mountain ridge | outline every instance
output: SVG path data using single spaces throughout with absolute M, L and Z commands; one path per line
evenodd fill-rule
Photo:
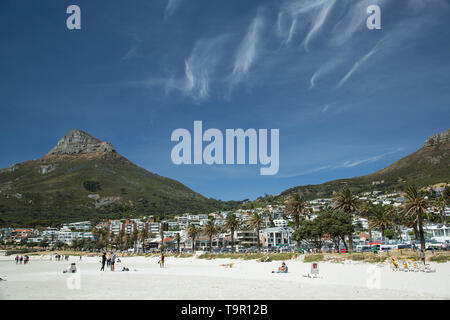
M 0 219 L 10 224 L 15 223 L 24 225 L 53 224 L 70 221 L 106 218 L 120 218 L 147 215 L 163 215 L 188 212 L 199 213 L 229 207 L 227 202 L 207 198 L 175 180 L 158 175 L 138 166 L 119 154 L 111 143 L 102 141 L 79 129 L 73 129 L 67 134 L 45 155 L 38 159 L 22 162 L 0 170 Z
M 405 189 L 408 185 L 413 184 L 421 187 L 433 184 L 450 181 L 450 129 L 441 133 L 433 135 L 427 139 L 421 148 L 386 167 L 373 173 L 358 177 L 343 179 L 339 179 L 315 185 L 306 185 L 293 187 L 281 192 L 279 196 L 284 197 L 296 192 L 298 192 L 309 199 L 323 197 L 330 197 L 345 186 L 349 188 L 354 192 L 371 191 L 376 190 L 381 188 L 388 191 L 400 191 Z

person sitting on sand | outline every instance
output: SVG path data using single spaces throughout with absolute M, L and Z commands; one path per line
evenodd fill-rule
M 228 266 L 228 268 L 232 268 L 234 264 L 234 262 L 230 262 L 232 263 L 223 264 L 219 265 L 227 268 Z
M 71 263 L 70 267 L 67 269 L 62 272 L 64 273 L 75 273 L 77 272 L 77 268 L 75 263 Z
M 122 272 L 125 271 L 129 271 L 129 268 L 125 267 L 123 267 Z
M 288 268 L 285 263 L 286 262 L 282 262 L 282 265 L 280 266 L 276 272 L 277 273 L 286 273 L 288 272 Z M 272 273 L 275 273 L 275 271 L 272 271 Z

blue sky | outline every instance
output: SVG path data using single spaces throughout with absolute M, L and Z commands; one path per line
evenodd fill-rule
M 153 172 L 176 179 L 206 196 L 221 199 L 253 199 L 266 193 L 275 194 L 293 186 L 311 184 L 372 173 L 417 150 L 430 135 L 444 131 L 449 127 L 450 111 L 450 0 L 343 0 L 237 1 L 188 0 L 118 1 L 44 0 L 38 1 L 0 0 L 0 128 L 0 167 L 44 156 L 70 129 L 79 128 L 113 144 L 120 153 L 135 163 Z M 173 129 L 184 128 L 193 131 L 193 120 L 202 120 L 204 129 L 275 128 L 280 130 L 280 170 L 276 176 L 260 176 L 258 165 L 211 166 L 205 165 L 174 165 L 169 155 L 174 144 L 169 140 Z M 80 5 L 82 30 L 69 31 L 66 27 L 66 7 L 72 4 Z M 377 3 L 381 8 L 382 30 L 368 30 L 366 7 Z

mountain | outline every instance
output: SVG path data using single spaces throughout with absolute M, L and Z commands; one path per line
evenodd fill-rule
M 6 225 L 14 224 L 23 226 L 52 225 L 65 222 L 106 218 L 121 218 L 146 215 L 169 215 L 186 212 L 197 213 L 225 209 L 238 203 L 208 199 L 190 189 L 178 181 L 157 175 L 137 166 L 123 156 L 119 155 L 111 143 L 102 141 L 81 130 L 74 129 L 61 139 L 54 148 L 42 158 L 13 165 L 0 171 L 0 222 Z
M 399 190 L 404 190 L 407 186 L 412 184 L 421 187 L 433 184 L 450 181 L 450 128 L 442 133 L 431 136 L 419 150 L 397 161 L 391 165 L 377 172 L 364 176 L 347 179 L 341 179 L 317 185 L 308 185 L 295 187 L 282 192 L 280 196 L 285 196 L 295 192 L 299 192 L 309 199 L 324 197 L 331 197 L 335 192 L 340 190 L 345 186 L 356 193 L 365 191 L 382 190 L 390 191 Z

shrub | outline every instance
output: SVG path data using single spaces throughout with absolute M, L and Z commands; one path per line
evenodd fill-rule
M 445 255 L 440 254 L 430 257 L 430 261 L 436 262 L 438 263 L 442 263 L 449 262 L 450 260 L 450 255 Z
M 314 262 L 323 261 L 324 259 L 324 255 L 322 254 L 310 254 L 305 257 L 303 261 L 306 262 Z
M 82 183 L 85 189 L 91 192 L 95 192 L 101 190 L 101 186 L 99 182 L 95 181 L 86 181 Z

